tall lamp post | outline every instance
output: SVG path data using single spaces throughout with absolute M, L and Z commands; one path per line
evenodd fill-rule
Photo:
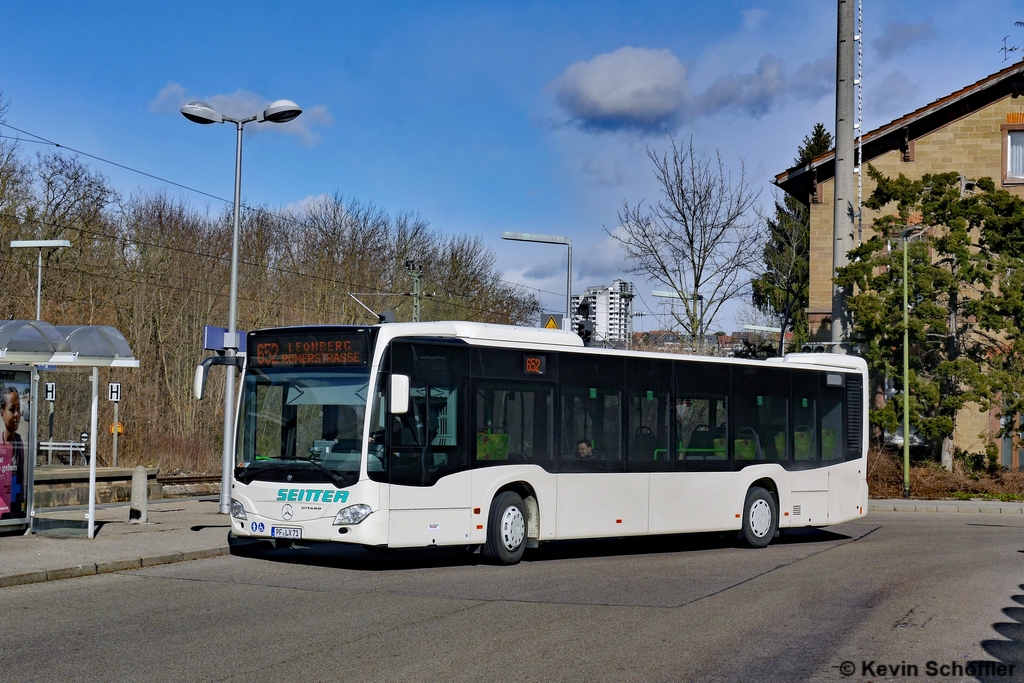
M 36 301 L 36 320 L 41 321 L 41 293 L 42 271 L 42 254 L 44 249 L 70 248 L 71 244 L 70 240 L 62 239 L 52 240 L 16 240 L 11 242 L 11 249 L 24 248 L 38 248 Z M 31 383 L 30 424 L 34 426 L 38 423 L 38 408 L 39 402 L 35 399 L 38 395 L 39 375 L 38 369 L 34 364 L 31 370 L 30 385 Z M 29 477 L 33 476 L 35 457 L 30 459 Z M 36 437 L 32 437 L 30 447 L 34 447 Z
M 229 314 L 228 329 L 224 336 L 225 356 L 234 357 L 240 344 L 236 329 L 237 309 L 238 259 L 240 223 L 240 194 L 241 182 L 242 134 L 244 125 L 251 122 L 285 123 L 298 117 L 302 112 L 301 108 L 290 100 L 278 100 L 273 102 L 261 113 L 242 119 L 235 119 L 220 114 L 205 102 L 193 101 L 181 108 L 181 113 L 189 120 L 200 124 L 235 123 L 237 134 L 234 194 L 233 224 L 229 300 Z M 219 513 L 230 514 L 230 489 L 234 457 L 233 407 L 234 399 L 235 365 L 230 363 L 226 367 L 226 379 L 224 409 L 222 474 Z
M 908 292 L 908 245 L 911 237 L 923 231 L 922 227 L 915 226 L 906 229 L 901 232 L 903 243 L 903 385 L 903 460 L 904 478 L 903 489 L 904 497 L 910 497 L 910 458 L 909 453 L 910 445 L 909 404 L 909 315 Z
M 38 249 L 37 281 L 36 298 L 36 321 L 41 320 L 41 293 L 42 271 L 42 254 L 44 249 L 67 248 L 71 246 L 71 241 L 62 239 L 54 240 L 16 240 L 11 242 L 11 248 L 31 248 Z
M 563 330 L 570 330 L 572 317 L 571 304 L 572 255 L 572 243 L 571 238 L 563 236 L 554 236 L 506 231 L 501 234 L 502 239 L 513 241 L 520 241 L 564 245 L 568 247 L 567 264 L 566 312 L 563 322 Z

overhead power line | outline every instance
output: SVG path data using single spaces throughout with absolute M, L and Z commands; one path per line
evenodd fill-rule
M 0 122 L 0 127 L 6 127 L 35 139 L 29 140 L 20 137 L 0 135 L 0 139 L 8 139 L 21 142 L 49 145 L 60 149 L 64 149 L 83 156 L 187 191 L 222 202 L 229 205 L 233 205 L 233 200 L 222 197 L 115 161 L 62 144 L 26 130 L 9 124 L 5 122 Z M 307 223 L 283 214 L 272 212 L 262 208 L 248 206 L 243 203 L 239 208 L 249 212 L 269 216 L 275 219 L 302 227 L 310 227 Z M 515 287 L 519 287 L 545 294 L 561 296 L 561 293 L 545 290 L 522 283 L 516 283 L 503 279 L 499 279 L 500 283 Z M 162 245 L 149 245 L 161 248 L 173 248 Z M 228 258 L 212 256 L 209 258 Z M 68 228 L 78 230 L 85 230 L 78 228 Z M 201 255 L 197 252 L 186 252 Z M 102 233 L 92 233 L 98 236 Z

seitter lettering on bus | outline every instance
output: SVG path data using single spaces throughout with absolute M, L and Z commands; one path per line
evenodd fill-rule
M 277 502 L 287 501 L 300 502 L 311 501 L 329 503 L 333 502 L 338 503 L 343 503 L 347 501 L 349 491 L 320 490 L 314 489 L 279 489 L 277 496 Z

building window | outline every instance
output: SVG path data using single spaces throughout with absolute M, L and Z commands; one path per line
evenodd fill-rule
M 1002 180 L 1004 185 L 1017 185 L 1024 184 L 1024 124 L 1003 124 L 1001 128 L 1002 136 Z
M 1017 178 L 1024 178 L 1024 131 L 1012 131 L 1008 133 L 1008 147 L 1009 153 L 1007 163 L 1007 173 L 1008 177 Z

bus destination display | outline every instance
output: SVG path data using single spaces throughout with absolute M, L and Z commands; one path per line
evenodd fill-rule
M 364 335 L 282 335 L 281 336 L 259 337 L 255 342 L 255 358 L 251 359 L 254 365 L 263 367 L 288 366 L 366 365 L 367 361 L 367 341 Z

